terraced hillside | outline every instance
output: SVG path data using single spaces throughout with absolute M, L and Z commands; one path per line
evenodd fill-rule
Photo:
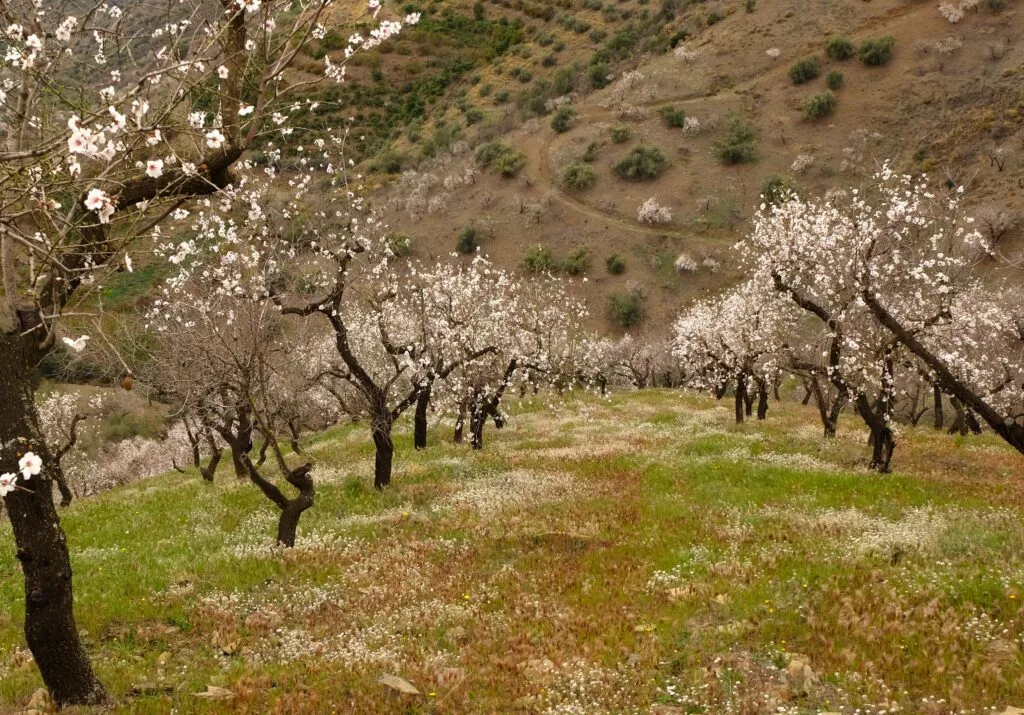
M 295 550 L 274 548 L 274 514 L 256 488 L 221 471 L 212 485 L 193 474 L 155 477 L 72 505 L 64 516 L 75 568 L 77 612 L 98 670 L 122 712 L 599 713 L 987 713 L 1024 705 L 1024 520 L 1024 481 L 1019 458 L 989 435 L 959 439 L 921 428 L 903 429 L 893 476 L 865 471 L 864 431 L 852 419 L 841 421 L 838 439 L 823 442 L 812 411 L 789 403 L 773 406 L 766 421 L 733 426 L 729 409 L 706 398 L 647 390 L 609 398 L 570 397 L 566 403 L 521 405 L 481 453 L 448 443 L 451 425 L 437 425 L 427 450 L 413 453 L 407 424 L 399 432 L 399 469 L 391 490 L 377 495 L 368 488 L 372 457 L 363 426 L 340 427 L 311 440 L 318 501 L 303 519 Z M 36 671 L 21 644 L 21 574 L 12 559 L 0 565 L 0 665 L 0 708 L 45 707 Z
M 660 7 L 588 0 L 546 18 L 487 4 L 487 18 L 508 15 L 521 24 L 521 41 L 471 72 L 369 166 L 383 171 L 380 201 L 394 229 L 411 237 L 414 252 L 424 258 L 453 253 L 463 232 L 474 231 L 476 245 L 504 265 L 574 274 L 603 326 L 608 295 L 639 293 L 650 317 L 637 329 L 658 332 L 688 299 L 734 282 L 737 270 L 730 246 L 742 234 L 764 191 L 792 189 L 814 195 L 857 187 L 885 160 L 904 172 L 927 172 L 935 183 L 964 187 L 973 210 L 1004 253 L 1016 260 L 1022 202 L 1023 20 L 1018 2 L 980 3 L 954 25 L 940 14 L 937 3 L 903 0 L 803 3 L 787 0 L 740 2 L 665 2 Z M 639 147 L 662 157 L 645 178 L 622 178 L 620 166 Z M 509 162 L 479 160 L 479 147 L 497 140 Z M 667 212 L 641 223 L 637 210 L 652 197 Z M 597 36 L 565 29 L 573 22 L 599 28 Z M 620 267 L 615 273 L 605 267 L 613 254 Z M 470 9 L 444 6 L 457 15 Z

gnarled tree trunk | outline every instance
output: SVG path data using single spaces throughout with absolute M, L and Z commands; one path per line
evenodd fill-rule
M 431 398 L 432 388 L 432 384 L 427 384 L 421 388 L 417 395 L 414 416 L 414 448 L 418 450 L 427 448 L 427 432 L 428 426 L 427 415 Z
M 0 472 L 17 474 L 20 455 L 32 450 L 43 459 L 43 473 L 26 480 L 18 479 L 19 487 L 4 498 L 24 576 L 26 600 L 24 629 L 27 643 L 52 698 L 59 706 L 102 703 L 107 697 L 105 689 L 93 672 L 74 620 L 72 572 L 66 540 L 53 499 L 51 480 L 59 466 L 43 442 L 36 413 L 31 371 L 40 356 L 30 341 L 36 339 L 34 335 L 24 338 L 8 333 L 0 333 L 0 407 Z
M 934 418 L 934 429 L 938 430 L 942 430 L 944 425 L 944 418 L 942 392 L 938 386 L 933 386 Z
M 372 436 L 375 448 L 374 488 L 380 490 L 385 488 L 390 484 L 394 451 L 394 446 L 391 434 L 392 430 L 392 422 L 389 416 L 379 415 L 373 417 L 373 425 Z
M 768 393 L 766 381 L 762 379 L 757 380 L 758 390 L 757 419 L 760 420 L 765 420 L 768 410 Z
M 738 425 L 744 422 L 746 395 L 746 376 L 742 374 L 736 378 L 735 399 L 735 421 Z

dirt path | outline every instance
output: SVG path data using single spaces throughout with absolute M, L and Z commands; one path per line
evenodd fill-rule
M 633 234 L 694 240 L 707 240 L 676 228 L 644 226 L 624 217 L 619 213 L 594 206 L 567 192 L 561 187 L 550 162 L 551 146 L 560 135 L 548 126 L 543 124 L 541 141 L 526 142 L 527 165 L 537 167 L 536 171 L 528 173 L 535 186 L 569 210 Z M 649 113 L 668 106 L 685 106 L 690 104 L 715 102 L 739 98 L 759 83 L 772 80 L 788 73 L 788 64 L 778 63 L 773 69 L 741 79 L 740 83 L 732 88 L 714 95 L 689 95 L 633 105 Z M 890 27 L 913 13 L 921 11 L 921 6 L 901 4 L 875 17 L 869 18 L 850 36 L 854 39 L 862 38 L 866 34 Z M 601 121 L 616 121 L 617 109 L 592 104 L 576 105 L 578 123 L 592 124 Z M 806 45 L 800 56 L 820 51 L 820 43 Z

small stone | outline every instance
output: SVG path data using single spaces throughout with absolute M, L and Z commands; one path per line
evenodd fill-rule
M 520 671 L 526 678 L 532 682 L 539 681 L 551 673 L 555 670 L 555 665 L 550 659 L 545 658 L 541 659 L 531 659 L 521 663 L 517 666 Z
M 213 685 L 207 685 L 206 691 L 202 692 L 194 693 L 195 697 L 210 699 L 229 699 L 234 697 L 234 692 L 224 687 Z
M 817 678 L 812 669 L 803 660 L 793 659 L 788 665 L 786 671 L 786 677 L 789 687 L 798 695 L 807 695 L 810 691 L 817 683 Z
M 48 693 L 45 689 L 40 688 L 34 691 L 27 704 L 27 708 L 45 712 L 50 709 L 52 705 L 52 701 Z
M 420 695 L 420 691 L 408 681 L 398 676 L 391 674 L 384 674 L 379 677 L 377 682 L 392 691 L 398 694 L 416 696 Z

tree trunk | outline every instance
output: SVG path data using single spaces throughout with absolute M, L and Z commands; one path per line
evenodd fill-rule
M 427 431 L 428 427 L 427 414 L 431 398 L 432 386 L 427 383 L 418 393 L 416 402 L 414 418 L 414 447 L 418 450 L 425 449 L 427 445 Z
M 735 421 L 738 425 L 744 422 L 745 406 L 746 380 L 746 376 L 741 374 L 736 380 L 735 397 Z
M 309 474 L 309 467 L 307 465 L 292 472 L 288 478 L 289 482 L 300 489 L 300 494 L 289 501 L 286 507 L 282 509 L 278 524 L 277 543 L 290 548 L 295 546 L 298 523 L 303 513 L 314 505 L 314 490 L 312 480 Z
M 765 420 L 768 410 L 768 392 L 766 383 L 763 379 L 758 381 L 758 393 L 757 416 L 757 420 Z
M 302 451 L 300 440 L 300 424 L 295 420 L 289 420 L 287 424 L 290 435 L 290 445 L 294 454 L 301 455 Z
M 472 449 L 480 451 L 483 447 L 483 435 L 488 416 L 486 411 L 482 405 L 477 404 L 472 407 L 470 418 L 470 440 Z
M 956 398 L 951 398 L 950 403 L 954 409 L 955 414 L 955 418 L 948 431 L 949 434 L 959 434 L 965 437 L 968 433 L 966 412 L 961 401 Z
M 886 411 L 891 402 L 880 402 L 881 407 L 877 410 L 872 407 L 867 398 L 862 395 L 856 399 L 857 411 L 870 429 L 869 443 L 872 448 L 872 458 L 868 468 L 885 473 L 891 472 L 890 465 L 892 455 L 896 445 L 894 435 L 886 418 Z
M 805 394 L 800 403 L 803 406 L 807 406 L 810 402 L 813 392 L 809 384 L 805 381 L 803 385 L 805 390 Z
M 227 441 L 229 445 L 232 457 L 232 462 L 235 473 L 238 478 L 243 479 L 247 477 L 246 469 L 244 465 L 243 457 L 246 453 L 246 451 L 238 439 L 225 437 L 225 441 Z
M 394 447 L 391 435 L 392 423 L 389 417 L 378 416 L 374 418 L 373 433 L 373 439 L 375 447 L 375 457 L 374 488 L 381 491 L 390 484 L 392 469 Z
M 825 438 L 834 438 L 836 434 L 838 419 L 847 402 L 846 395 L 838 395 L 830 407 L 816 375 L 813 375 L 810 384 L 819 413 L 823 428 Z
M 944 425 L 943 402 L 942 399 L 942 393 L 938 386 L 933 386 L 934 416 L 934 429 L 938 430 L 942 430 Z
M 464 431 L 467 408 L 466 401 L 460 402 L 453 435 L 453 443 L 458 444 L 462 444 L 464 440 Z
M 74 620 L 72 572 L 65 536 L 53 501 L 52 486 L 53 470 L 59 469 L 42 440 L 35 408 L 31 371 L 37 357 L 34 347 L 26 344 L 34 335 L 24 340 L 13 334 L 0 334 L 0 393 L 5 397 L 0 403 L 0 472 L 16 474 L 19 455 L 31 450 L 43 458 L 43 472 L 28 480 L 18 479 L 19 487 L 5 497 L 4 502 L 11 523 L 17 549 L 16 555 L 22 567 L 26 594 L 24 629 L 27 643 L 52 698 L 58 706 L 101 703 L 107 699 L 106 691 L 93 672 Z
M 754 395 L 744 388 L 744 406 L 745 416 L 749 417 L 753 416 Z
M 205 481 L 212 483 L 218 466 L 222 456 L 222 451 L 219 447 L 215 447 L 212 453 L 208 464 L 205 466 L 200 465 L 199 470 L 202 477 Z

